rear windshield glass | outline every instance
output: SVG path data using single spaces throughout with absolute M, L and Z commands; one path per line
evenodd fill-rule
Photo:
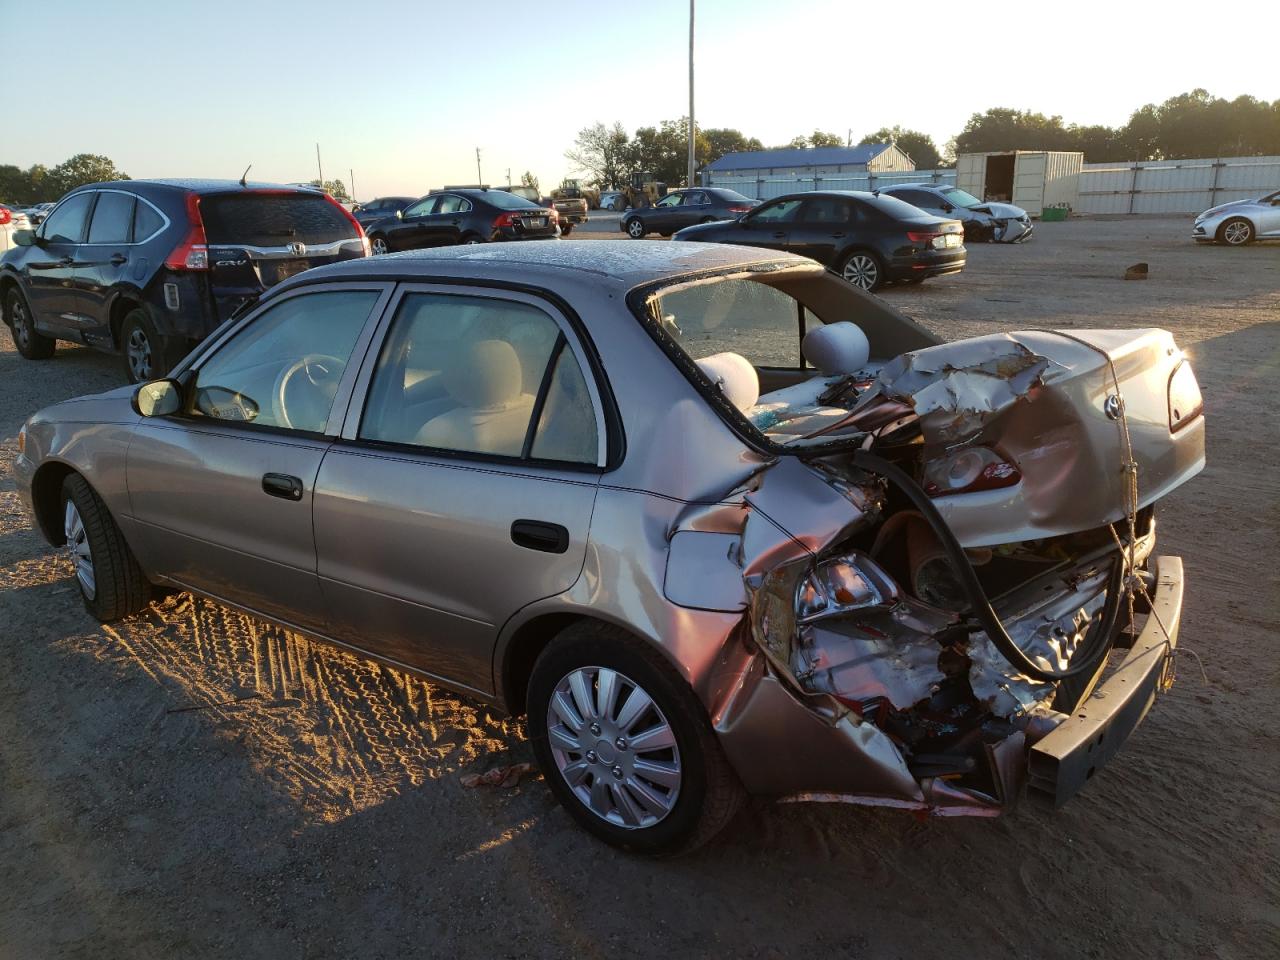
M 909 219 L 915 219 L 929 215 L 917 207 L 898 198 L 884 194 L 880 194 L 875 196 L 859 198 L 863 203 L 896 220 Z
M 486 202 L 500 209 L 521 209 L 534 208 L 539 206 L 524 198 L 504 191 L 494 190 L 485 193 L 484 198 Z
M 206 195 L 201 198 L 200 209 L 208 240 L 212 244 L 240 243 L 255 246 L 282 246 L 293 241 L 310 244 L 327 243 L 357 237 L 356 229 L 339 208 L 320 195 L 315 193 L 273 194 L 247 192 L 243 193 Z
M 735 191 L 727 189 L 721 189 L 714 191 L 713 195 L 723 201 L 736 202 L 741 201 L 750 204 L 757 202 Z

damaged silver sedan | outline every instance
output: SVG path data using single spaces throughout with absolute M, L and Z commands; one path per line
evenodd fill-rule
M 1026 792 L 1060 805 L 1112 758 L 1172 676 L 1184 578 L 1179 558 L 1155 555 L 1156 502 L 1204 467 L 1204 423 L 1199 389 L 1188 361 L 1164 330 L 1027 331 L 946 343 L 809 260 L 745 247 L 600 242 L 566 245 L 499 244 L 363 260 L 310 271 L 277 287 L 251 312 L 207 341 L 165 380 L 59 404 L 31 417 L 19 436 L 18 488 L 50 542 L 67 545 L 88 610 L 105 621 L 140 611 L 153 584 L 192 590 L 528 716 L 529 737 L 550 788 L 578 823 L 610 843 L 654 854 L 692 848 L 727 824 L 745 794 L 890 806 L 942 816 L 999 814 Z

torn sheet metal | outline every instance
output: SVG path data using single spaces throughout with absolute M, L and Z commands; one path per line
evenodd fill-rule
M 929 697 L 944 676 L 938 665 L 940 647 L 932 636 L 904 638 L 862 628 L 859 624 L 846 622 L 848 618 L 837 618 L 820 625 L 809 625 L 803 628 L 793 658 L 798 680 L 806 689 L 838 696 L 842 701 L 858 703 L 884 699 L 897 709 L 904 710 Z
M 942 345 L 900 355 L 884 367 L 872 387 L 860 398 L 855 411 L 870 403 L 873 397 L 884 396 L 909 404 L 915 410 L 927 443 L 947 446 L 975 438 L 992 418 L 1003 412 L 1042 383 L 1053 362 L 1010 337 L 992 336 Z

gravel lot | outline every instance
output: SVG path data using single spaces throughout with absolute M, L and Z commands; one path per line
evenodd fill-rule
M 720 841 L 687 859 L 651 863 L 611 851 L 576 829 L 537 779 L 511 789 L 460 787 L 458 775 L 529 756 L 522 726 L 448 693 L 182 594 L 127 623 L 101 628 L 81 608 L 67 563 L 33 532 L 11 482 L 17 429 L 40 406 L 120 383 L 119 360 L 69 346 L 40 366 L 21 359 L 0 327 L 0 958 L 105 957 L 679 956 L 1028 957 L 1274 957 L 1280 954 L 1280 658 L 1280 510 L 1280 245 L 1233 250 L 1193 246 L 1187 218 L 1042 223 L 1033 242 L 1017 247 L 974 246 L 964 274 L 884 292 L 887 299 L 949 338 L 1023 327 L 1166 326 L 1194 356 L 1209 415 L 1209 469 L 1163 504 L 1160 551 L 1185 555 L 1189 585 L 1182 640 L 1204 663 L 1181 657 L 1178 681 L 1119 755 L 1068 807 L 1054 815 L 1026 805 L 1000 821 L 918 820 L 903 813 L 836 806 L 753 804 Z M 1123 269 L 1139 259 L 1151 263 L 1149 281 L 1123 282 Z

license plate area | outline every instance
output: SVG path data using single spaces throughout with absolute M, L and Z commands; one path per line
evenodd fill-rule
M 522 219 L 524 227 L 528 229 L 534 229 L 545 228 L 547 224 L 547 217 L 527 217 Z
M 279 283 L 304 271 L 311 266 L 310 262 L 306 260 L 279 260 L 274 262 L 275 277 L 274 282 Z

